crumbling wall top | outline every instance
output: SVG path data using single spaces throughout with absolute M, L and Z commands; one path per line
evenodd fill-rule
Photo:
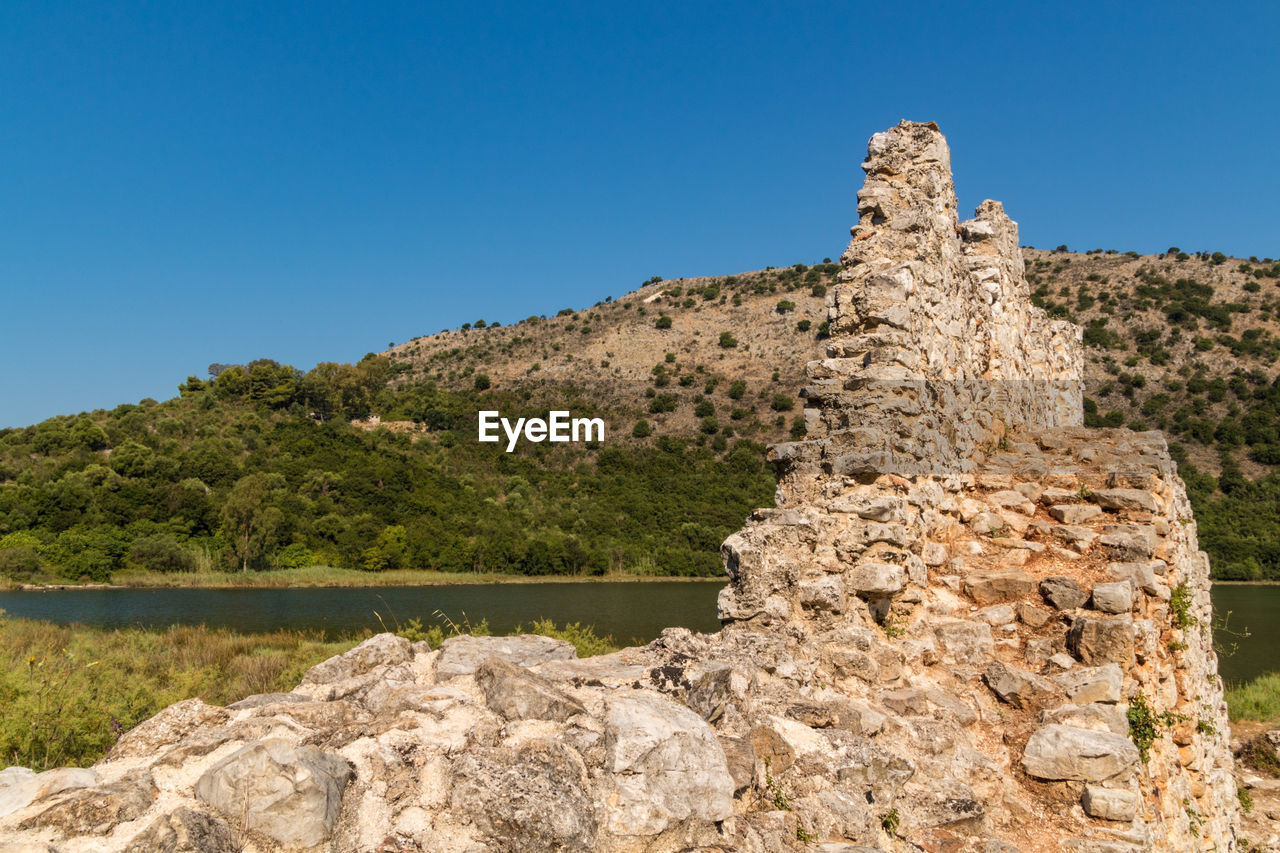
M 947 143 L 934 123 L 904 122 L 871 138 L 865 163 L 866 183 L 857 196 L 858 221 L 842 260 L 840 280 L 829 296 L 829 358 L 808 365 L 807 424 L 811 436 L 819 440 L 871 424 L 890 433 L 901 432 L 903 417 L 915 422 L 975 422 L 974 430 L 949 430 L 924 451 L 928 458 L 950 462 L 971 456 L 981 444 L 1010 430 L 1078 425 L 1082 420 L 1081 380 L 1083 363 L 1080 330 L 1071 324 L 1053 321 L 1032 304 L 1019 247 L 1017 227 L 997 201 L 984 201 L 971 221 L 959 222 Z

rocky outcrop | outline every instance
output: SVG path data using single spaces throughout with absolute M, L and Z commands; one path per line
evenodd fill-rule
M 1209 629 L 1208 571 L 1183 486 L 1159 434 L 1082 428 L 1080 332 L 1031 306 L 1014 225 L 997 202 L 983 202 L 973 220 L 958 221 L 946 143 L 934 125 L 906 122 L 871 139 L 853 235 L 830 304 L 828 356 L 807 366 L 806 439 L 769 449 L 780 475 L 776 507 L 758 510 L 721 548 L 729 581 L 717 604 L 724 630 L 709 636 L 671 628 L 651 645 L 580 661 L 569 645 L 540 637 L 451 639 L 438 652 L 385 634 L 314 668 L 293 692 L 248 698 L 225 709 L 181 702 L 124 736 L 108 758 L 66 786 L 13 770 L 0 775 L 0 836 L 23 849 L 89 850 L 672 851 L 1138 851 L 1237 850 L 1238 811 L 1226 717 Z M 105 804 L 97 823 L 72 802 Z

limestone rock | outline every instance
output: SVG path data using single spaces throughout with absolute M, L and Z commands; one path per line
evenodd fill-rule
M 855 566 L 847 572 L 845 582 L 848 588 L 860 595 L 876 596 L 881 595 L 890 595 L 900 591 L 906 583 L 906 571 L 902 566 L 877 562 L 866 562 Z
M 350 679 L 367 673 L 378 666 L 392 666 L 408 662 L 412 658 L 409 640 L 389 633 L 383 633 L 370 638 L 344 654 L 330 659 L 312 668 L 304 677 L 303 684 L 330 684 Z
M 67 835 L 103 835 L 108 833 L 119 823 L 134 820 L 146 812 L 156 795 L 156 789 L 151 773 L 141 769 L 109 784 L 72 789 L 57 798 L 52 805 L 24 823 L 23 827 L 52 827 Z
M 1047 679 L 996 660 L 989 665 L 984 675 L 984 680 L 988 686 L 1002 701 L 1019 708 L 1026 708 L 1054 691 L 1054 684 Z
M 503 850 L 539 850 L 594 851 L 599 829 L 590 784 L 582 758 L 573 749 L 552 739 L 538 739 L 518 745 L 472 749 L 457 760 L 449 795 L 452 809 L 474 822 L 483 838 Z
M 1075 579 L 1067 577 L 1056 576 L 1047 578 L 1039 582 L 1039 591 L 1046 601 L 1059 610 L 1070 610 L 1082 607 L 1088 599 L 1088 594 Z
M 158 817 L 123 849 L 121 853 L 239 853 L 244 849 L 230 825 L 219 817 L 185 807 L 179 807 L 172 812 Z
M 1065 525 L 1079 525 L 1102 514 L 1102 510 L 1097 506 L 1085 504 L 1068 504 L 1066 505 L 1054 505 L 1049 508 L 1049 514 L 1055 519 Z
M 1133 592 L 1129 581 L 1100 584 L 1094 587 L 1091 594 L 1092 607 L 1105 613 L 1116 614 L 1128 613 L 1133 608 Z
M 953 663 L 975 665 L 979 665 L 986 661 L 992 654 L 994 647 L 990 626 L 984 623 L 956 620 L 943 622 L 934 627 L 936 638 L 943 651 L 943 660 Z
M 312 747 L 297 747 L 279 738 L 254 743 L 230 755 L 207 770 L 195 784 L 195 793 L 200 799 L 217 809 L 225 816 L 284 844 L 305 847 L 317 845 L 328 837 L 338 816 L 343 792 L 352 774 L 349 766 L 340 758 Z
M 1036 579 L 1023 571 L 1015 569 L 975 571 L 965 579 L 965 590 L 980 605 L 1017 600 L 1031 594 L 1036 588 Z
M 1079 704 L 1094 703 L 1118 703 L 1122 697 L 1123 673 L 1119 666 L 1113 663 L 1097 667 L 1077 668 L 1052 677 L 1064 690 L 1069 701 Z
M 1137 510 L 1155 514 L 1159 509 L 1151 492 L 1142 489 L 1122 488 L 1095 490 L 1090 498 L 1100 506 L 1108 509 L 1123 510 Z
M 482 692 L 489 707 L 507 720 L 537 719 L 564 722 L 576 714 L 586 713 L 582 704 L 566 695 L 545 679 L 499 658 L 491 657 L 480 664 L 475 671 L 475 679 Z
M 208 705 L 199 699 L 189 699 L 175 703 L 122 735 L 107 755 L 111 759 L 120 759 L 152 757 L 174 746 L 195 731 L 215 727 L 225 722 L 230 716 L 225 709 Z
M 827 575 L 820 578 L 800 584 L 800 601 L 803 606 L 813 609 L 839 613 L 845 609 L 845 583 L 839 576 Z
M 1067 637 L 1067 647 L 1077 658 L 1087 665 L 1096 665 L 1111 662 L 1126 668 L 1132 665 L 1134 658 L 1134 625 L 1132 616 L 1127 615 L 1103 617 L 1078 617 L 1073 623 Z
M 442 645 L 435 663 L 435 674 L 437 681 L 443 681 L 459 676 L 472 674 L 485 660 L 495 657 L 520 667 L 530 667 L 556 660 L 569 660 L 577 657 L 575 648 L 568 642 L 538 635 L 526 635 L 511 637 L 485 637 L 464 635 L 447 639 Z
M 90 787 L 98 781 L 98 775 L 91 769 L 73 768 L 57 768 L 37 774 L 31 773 L 14 773 L 9 778 L 13 780 L 0 789 L 0 818 L 26 807 L 32 803 L 70 789 Z
M 1108 574 L 1117 581 L 1130 581 L 1136 589 L 1140 589 L 1149 595 L 1157 595 L 1160 588 L 1157 579 L 1157 574 L 1163 574 L 1166 565 L 1161 561 L 1144 561 L 1140 562 L 1116 562 L 1110 563 L 1105 567 Z
M 1139 797 L 1131 791 L 1087 785 L 1081 800 L 1081 804 L 1087 814 L 1095 818 L 1114 821 L 1131 821 L 1136 815 L 1139 803 Z
M 1093 731 L 1054 723 L 1043 726 L 1032 735 L 1024 751 L 1023 768 L 1032 777 L 1049 780 L 1100 781 L 1116 777 L 1132 769 L 1139 761 L 1138 749 L 1127 738 L 1107 732 Z
M 1017 617 L 1025 624 L 1034 629 L 1042 628 L 1053 619 L 1053 611 L 1025 602 L 1019 602 L 1017 606 Z
M 648 835 L 660 833 L 673 823 L 687 820 L 722 821 L 732 815 L 735 785 L 718 739 L 703 719 L 689 709 L 659 696 L 637 692 L 617 694 L 606 699 L 606 767 L 610 789 L 606 818 L 610 831 L 620 835 Z
M 1035 514 L 1035 504 L 1020 492 L 1013 490 L 1003 490 L 992 494 L 987 497 L 987 501 L 992 505 L 1001 509 L 1011 509 L 1029 516 Z
M 753 783 L 756 760 L 756 753 L 750 741 L 746 739 L 726 737 L 721 737 L 720 742 L 726 758 L 726 763 L 734 785 L 734 797 L 738 796 Z
M 1108 732 L 1124 736 L 1129 735 L 1129 725 L 1125 712 L 1117 704 L 1094 703 L 1084 704 L 1066 704 L 1053 709 L 1043 711 L 1041 715 L 1041 723 L 1059 723 L 1077 728 Z

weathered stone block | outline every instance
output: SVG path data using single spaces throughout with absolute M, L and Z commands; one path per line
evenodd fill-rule
M 1054 684 L 1041 676 L 1013 667 L 999 661 L 993 661 L 988 667 L 984 675 L 984 681 L 996 696 L 1003 701 L 1018 708 L 1027 708 L 1053 692 Z
M 246 746 L 214 765 L 202 775 L 195 785 L 195 794 L 228 818 L 271 837 L 282 844 L 303 847 L 317 846 L 329 837 L 341 807 L 342 794 L 352 774 L 349 765 L 339 757 L 309 746 L 298 747 L 282 739 L 273 738 Z
M 1053 617 L 1052 611 L 1026 602 L 1019 602 L 1017 606 L 1017 615 L 1020 621 L 1034 629 L 1042 628 L 1050 622 Z
M 1129 739 L 1112 733 L 1093 731 L 1054 723 L 1043 726 L 1032 735 L 1024 751 L 1023 768 L 1031 776 L 1044 780 L 1100 781 L 1117 777 L 1131 770 L 1139 761 L 1139 751 Z
M 1134 659 L 1134 635 L 1132 615 L 1111 616 L 1113 617 L 1077 617 L 1067 635 L 1067 649 L 1084 663 L 1091 666 L 1110 662 L 1114 662 L 1124 668 L 1132 666 Z
M 482 662 L 475 672 L 475 679 L 482 692 L 489 707 L 507 720 L 535 719 L 562 722 L 577 714 L 585 713 L 585 709 L 578 701 L 567 696 L 544 678 L 496 657 L 491 657 Z
M 678 703 L 657 695 L 624 693 L 606 698 L 606 764 L 612 790 L 607 800 L 607 828 L 620 835 L 653 835 L 678 822 L 688 820 L 723 821 L 733 813 L 733 792 L 736 786 L 715 733 L 700 716 Z
M 1088 599 L 1088 594 L 1074 578 L 1058 576 L 1042 579 L 1039 584 L 1039 591 L 1046 601 L 1059 610 L 1070 610 L 1082 607 Z
M 803 606 L 810 609 L 835 613 L 843 612 L 845 605 L 845 586 L 843 581 L 838 575 L 829 575 L 819 578 L 802 582 L 799 586 L 800 601 Z
M 1058 723 L 1078 728 L 1109 732 L 1128 737 L 1129 726 L 1126 714 L 1118 704 L 1089 703 L 1087 704 L 1068 704 L 1043 711 L 1041 715 L 1041 723 Z
M 1107 613 L 1115 614 L 1128 613 L 1133 607 L 1133 589 L 1129 581 L 1100 584 L 1094 587 L 1092 591 L 1092 605 L 1094 609 Z
M 1085 504 L 1070 504 L 1066 505 L 1054 505 L 1049 508 L 1049 514 L 1056 520 L 1066 525 L 1079 525 L 1090 519 L 1101 515 L 1102 511 L 1098 506 Z
M 91 786 L 97 783 L 98 777 L 94 770 L 82 768 L 56 768 L 37 774 L 24 768 L 7 768 L 5 772 L 9 774 L 9 784 L 0 788 L 0 818 L 25 807 L 38 800 L 66 790 Z
M 984 623 L 961 620 L 942 622 L 934 628 L 936 639 L 943 650 L 943 662 L 977 665 L 984 663 L 993 653 L 994 647 L 990 626 Z
M 1130 791 L 1087 785 L 1081 800 L 1081 805 L 1089 816 L 1100 819 L 1115 821 L 1131 821 L 1136 815 L 1139 803 L 1138 795 Z
M 854 566 L 845 573 L 845 584 L 848 589 L 862 596 L 878 596 L 891 595 L 900 591 L 905 586 L 907 574 L 903 566 L 878 562 L 865 562 Z
M 569 642 L 539 635 L 527 635 L 508 637 L 478 636 L 465 635 L 446 639 L 435 662 L 435 677 L 438 682 L 462 675 L 470 675 L 487 659 L 495 657 L 517 666 L 530 667 L 553 660 L 567 660 L 577 657 L 576 650 Z
M 1090 498 L 1100 506 L 1108 509 L 1121 510 L 1134 510 L 1155 513 L 1159 510 L 1154 497 L 1150 492 L 1141 489 L 1123 488 L 1095 490 Z
M 985 605 L 1021 599 L 1031 594 L 1036 588 L 1036 581 L 1034 577 L 1023 571 L 1015 569 L 997 569 L 971 572 L 965 579 L 965 591 L 980 605 Z
M 1098 667 L 1078 668 L 1052 677 L 1064 690 L 1068 700 L 1076 704 L 1095 703 L 1118 703 L 1122 697 L 1123 673 L 1119 666 L 1113 663 Z
M 595 804 L 583 760 L 575 750 L 548 737 L 510 746 L 473 748 L 455 762 L 449 792 L 449 807 L 475 824 L 481 836 L 496 849 L 593 851 L 599 830 Z

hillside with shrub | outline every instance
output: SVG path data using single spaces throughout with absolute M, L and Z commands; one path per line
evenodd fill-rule
M 372 572 L 417 569 L 454 573 L 718 575 L 718 545 L 754 507 L 771 504 L 774 480 L 762 458 L 765 443 L 804 436 L 800 390 L 805 362 L 823 356 L 825 297 L 840 268 L 826 258 L 822 263 L 675 281 L 652 278 L 631 294 L 506 325 L 481 319 L 369 355 L 355 365 L 324 363 L 306 372 L 265 359 L 245 365 L 211 365 L 208 378 L 188 377 L 174 398 L 55 418 L 27 428 L 0 430 L 0 573 L 14 581 L 129 579 L 131 573 L 247 572 L 322 564 Z M 1280 350 L 1280 265 L 1270 258 L 1242 260 L 1206 252 L 1150 256 L 1098 250 L 1079 255 L 1062 249 L 1024 251 L 1034 300 L 1049 312 L 1083 325 L 1087 348 L 1086 415 L 1089 424 L 1165 430 L 1194 502 L 1202 538 L 1219 578 L 1280 578 L 1280 398 L 1275 357 Z M 495 408 L 508 417 L 543 416 L 552 408 L 606 420 L 603 444 L 520 444 L 514 452 L 476 441 L 476 412 Z

